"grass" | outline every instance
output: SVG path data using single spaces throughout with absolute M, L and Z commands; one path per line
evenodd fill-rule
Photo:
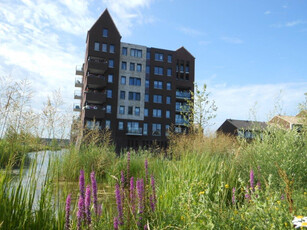
M 278 130 L 270 130 L 261 137 L 249 143 L 226 136 L 208 137 L 197 135 L 171 136 L 171 142 L 168 151 L 159 153 L 158 149 L 148 150 L 131 151 L 130 176 L 137 178 L 144 177 L 144 161 L 148 158 L 149 170 L 156 178 L 157 200 L 157 208 L 147 221 L 151 229 L 292 229 L 293 215 L 307 215 L 307 192 L 306 188 L 307 174 L 306 170 L 307 142 L 306 132 L 300 135 L 294 132 L 286 132 Z M 76 207 L 78 195 L 76 184 L 74 188 L 67 186 L 71 182 L 77 182 L 79 177 L 80 169 L 85 170 L 86 184 L 90 183 L 89 173 L 95 170 L 99 190 L 99 203 L 103 205 L 101 218 L 94 220 L 93 229 L 113 229 L 113 218 L 117 215 L 114 194 L 115 185 L 119 180 L 121 171 L 127 172 L 127 154 L 116 156 L 114 147 L 107 142 L 100 143 L 87 143 L 78 150 L 74 147 L 70 148 L 62 157 L 51 162 L 50 172 L 46 178 L 38 203 L 37 209 L 33 211 L 36 182 L 32 176 L 26 189 L 20 184 L 21 174 L 17 184 L 12 179 L 9 168 L 1 172 L 0 183 L 0 208 L 6 212 L 0 212 L 0 222 L 3 229 L 16 228 L 33 229 L 37 228 L 60 229 L 64 228 L 64 203 L 68 193 L 73 193 L 72 225 L 76 226 Z M 261 188 L 249 189 L 251 168 L 255 173 L 255 183 L 260 182 Z M 233 188 L 235 188 L 235 200 L 233 203 Z M 62 185 L 64 180 L 64 189 Z

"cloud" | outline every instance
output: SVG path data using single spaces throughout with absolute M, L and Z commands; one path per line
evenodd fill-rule
M 212 128 L 212 130 L 216 130 L 227 118 L 247 120 L 250 119 L 249 115 L 249 111 L 255 104 L 257 101 L 257 112 L 256 116 L 258 121 L 267 121 L 274 111 L 274 103 L 282 90 L 282 103 L 285 107 L 283 109 L 287 115 L 293 115 L 297 114 L 298 110 L 297 108 L 298 104 L 304 100 L 304 94 L 307 88 L 307 82 L 302 82 L 300 83 L 291 83 L 269 84 L 263 84 L 239 86 L 230 86 L 226 84 L 218 85 L 208 86 L 208 91 L 212 93 L 211 98 L 214 99 L 218 107 L 217 116 L 214 120 L 215 124 Z
M 202 40 L 198 42 L 198 44 L 204 46 L 208 45 L 212 43 L 211 41 Z
M 203 35 L 203 32 L 202 31 L 187 27 L 181 26 L 183 27 L 178 28 L 178 30 L 187 35 L 194 36 L 198 36 Z
M 130 1 L 124 0 L 103 0 L 103 2 L 110 11 L 115 22 L 119 30 L 123 35 L 128 36 L 132 33 L 131 30 L 134 24 L 136 23 L 140 24 L 147 23 L 152 23 L 156 21 L 156 20 L 153 16 L 149 15 L 144 15 L 143 10 L 147 8 L 149 8 L 150 4 L 155 0 L 128 0 Z
M 228 43 L 235 44 L 242 44 L 243 42 L 244 41 L 239 38 L 235 37 L 231 37 L 223 36 L 225 37 L 221 37 L 220 39 Z
M 292 27 L 300 25 L 305 24 L 307 23 L 307 21 L 299 20 L 294 20 L 296 21 L 291 21 L 281 24 L 282 23 L 278 24 L 274 24 L 270 26 L 272 27 L 279 28 L 288 27 Z
M 268 10 L 263 13 L 266 15 L 272 14 L 271 13 L 271 11 Z

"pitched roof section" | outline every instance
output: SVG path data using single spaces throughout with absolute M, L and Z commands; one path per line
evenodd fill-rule
M 99 21 L 110 20 L 116 31 L 120 37 L 121 37 L 121 36 L 111 16 L 108 10 L 109 9 L 105 9 L 105 10 L 101 15 L 96 21 L 93 25 L 88 32 L 89 32 L 97 25 Z
M 186 48 L 182 46 L 183 47 L 181 47 L 174 52 L 185 53 L 186 53 L 191 56 L 191 57 L 195 59 L 195 58 Z
M 280 115 L 276 116 L 269 121 L 271 122 L 275 117 L 281 119 L 282 119 L 289 123 L 294 124 L 302 124 L 301 119 L 300 117 L 296 116 L 285 116 Z
M 265 129 L 267 127 L 267 123 L 265 122 L 249 121 L 245 120 L 241 120 L 227 119 L 227 121 L 231 123 L 233 125 L 238 129 L 250 130 L 255 129 Z

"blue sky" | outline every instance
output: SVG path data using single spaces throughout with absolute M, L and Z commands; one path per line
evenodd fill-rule
M 258 1 L 234 0 L 214 1 L 194 0 L 190 1 L 176 0 L 111 0 L 89 1 L 73 0 L 49 1 L 43 0 L 31 1 L 1 0 L 0 5 L 0 75 L 10 75 L 18 79 L 27 78 L 32 81 L 36 96 L 33 100 L 33 107 L 39 109 L 52 90 L 60 88 L 68 107 L 73 105 L 74 79 L 75 66 L 83 63 L 85 47 L 85 40 L 87 31 L 104 10 L 108 8 L 122 36 L 122 41 L 137 44 L 174 50 L 182 46 L 186 47 L 196 58 L 196 83 L 201 84 L 206 83 L 210 92 L 218 107 L 217 116 L 211 129 L 216 129 L 226 118 L 267 120 L 272 114 L 279 113 L 294 115 L 298 112 L 297 105 L 304 100 L 304 94 L 307 90 L 307 1 L 300 0 L 286 1 Z M 278 107 L 283 109 L 273 109 Z

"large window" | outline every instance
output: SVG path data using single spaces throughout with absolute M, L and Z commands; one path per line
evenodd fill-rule
M 137 64 L 137 70 L 136 68 L 137 72 L 141 72 L 142 70 L 142 65 L 141 64 Z
M 163 61 L 163 53 L 155 53 L 155 61 Z
M 153 95 L 153 102 L 156 103 L 162 103 L 162 95 Z
M 136 49 L 131 48 L 130 53 L 131 56 L 141 58 L 142 56 L 142 50 Z
M 172 63 L 172 55 L 168 55 L 168 60 L 167 58 L 168 62 L 168 63 Z
M 149 60 L 150 60 L 150 51 L 147 51 L 146 55 L 146 59 Z
M 153 123 L 152 126 L 152 135 L 155 136 L 161 136 L 161 124 L 159 124 Z
M 108 29 L 104 28 L 103 30 L 103 34 L 102 32 L 103 37 L 108 37 Z
M 108 77 L 108 83 L 113 83 L 113 74 L 109 74 Z
M 125 114 L 125 106 L 120 106 L 119 109 L 119 114 Z
M 100 51 L 100 46 L 99 42 L 95 42 L 94 45 L 94 50 L 96 51 Z
M 141 86 L 141 78 L 131 77 L 129 79 L 129 85 Z
M 170 118 L 170 111 L 168 110 L 166 110 L 166 118 Z
M 167 76 L 172 76 L 172 70 L 173 69 L 169 68 L 167 70 Z
M 124 85 L 126 84 L 126 76 L 121 76 L 121 84 Z
M 120 91 L 120 99 L 123 99 L 124 101 L 125 97 L 125 91 Z
M 154 81 L 154 88 L 157 89 L 162 89 L 163 88 L 163 84 L 162 81 Z
M 107 90 L 107 98 L 112 98 L 112 90 L 108 89 L 110 90 Z
M 110 129 L 111 127 L 111 121 L 110 120 L 106 120 L 105 127 L 106 129 Z
M 122 47 L 122 55 L 127 56 L 127 47 Z
M 162 110 L 160 109 L 153 109 L 153 117 L 156 117 L 161 118 L 162 116 Z
M 148 117 L 148 108 L 144 108 L 144 116 L 147 117 Z
M 163 75 L 163 67 L 154 67 L 154 74 L 157 75 Z
M 135 115 L 138 116 L 140 115 L 140 107 L 135 107 Z
M 106 113 L 111 113 L 111 107 L 112 109 L 111 105 L 107 105 L 106 108 Z
M 128 114 L 131 115 L 133 114 L 133 107 L 132 106 L 128 106 Z
M 119 130 L 123 130 L 124 129 L 124 125 L 123 121 L 119 121 L 118 124 L 118 128 Z
M 130 71 L 135 71 L 135 63 L 130 63 Z
M 138 92 L 129 92 L 129 100 L 133 100 L 140 101 L 140 93 Z
M 102 50 L 103 52 L 107 52 L 107 44 L 103 43 L 102 46 Z
M 139 132 L 141 131 L 139 128 L 139 122 L 127 122 L 127 129 L 128 133 L 130 133 L 143 134 Z
M 149 88 L 149 80 L 146 80 L 145 83 L 145 88 Z
M 111 50 L 108 52 L 112 53 L 115 53 L 115 46 L 111 44 L 109 48 Z
M 145 93 L 145 102 L 149 102 L 149 94 L 147 93 Z
M 169 82 L 167 82 L 166 87 L 167 90 L 171 90 L 171 83 Z
M 143 123 L 143 135 L 148 135 L 148 123 Z
M 126 62 L 122 62 L 121 67 L 122 70 L 127 70 L 127 63 Z
M 168 96 L 166 98 L 166 104 L 171 104 L 171 98 L 172 97 Z
M 113 59 L 109 59 L 109 68 L 114 68 L 114 60 Z

